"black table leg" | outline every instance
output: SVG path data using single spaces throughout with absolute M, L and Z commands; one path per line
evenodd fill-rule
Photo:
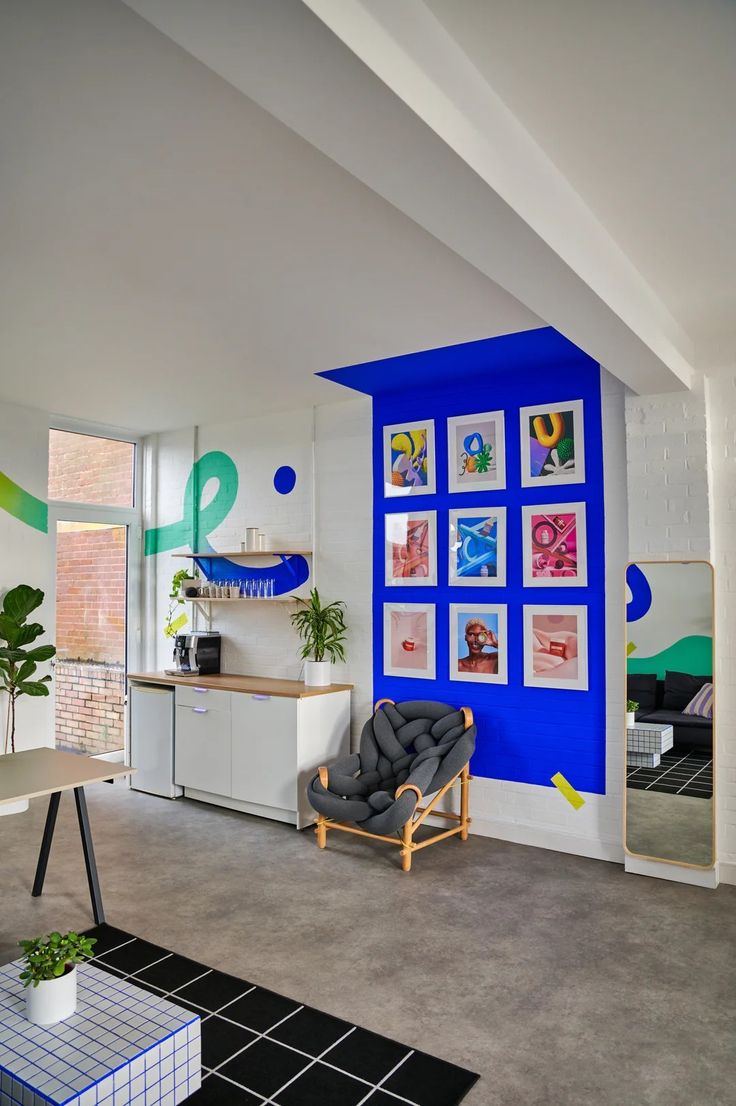
M 83 787 L 74 788 L 75 798 L 90 894 L 95 922 L 99 925 L 104 923 L 105 919 L 89 821 L 85 795 Z
M 43 888 L 50 851 L 53 838 L 61 794 L 59 791 L 50 795 L 49 803 L 44 832 L 31 896 L 37 897 L 41 895 Z

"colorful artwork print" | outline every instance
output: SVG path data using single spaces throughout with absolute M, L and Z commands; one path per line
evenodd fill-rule
M 583 606 L 524 606 L 524 682 L 526 686 L 531 686 L 587 690 L 588 684 L 587 657 L 587 609 Z
M 579 483 L 585 480 L 584 467 L 583 405 L 581 400 L 521 408 L 522 486 Z
M 450 604 L 450 680 L 489 683 L 507 683 L 507 614 L 505 605 L 476 605 Z
M 504 416 L 502 411 L 452 417 L 448 421 L 448 488 L 450 492 L 456 492 L 505 488 L 505 459 Z
M 449 584 L 459 586 L 504 586 L 506 582 L 506 508 L 466 508 L 449 511 Z
M 437 584 L 436 557 L 436 512 L 419 512 L 409 513 L 389 513 L 385 515 L 385 582 L 387 586 L 397 585 L 406 586 L 432 586 Z
M 550 587 L 583 586 L 587 584 L 585 503 L 564 503 L 524 507 L 522 511 L 524 551 L 524 585 Z
M 384 604 L 384 675 L 430 679 L 435 679 L 435 609 L 433 604 Z
M 384 493 L 386 497 L 416 494 L 435 494 L 434 423 L 429 420 L 424 422 L 408 423 L 384 427 Z

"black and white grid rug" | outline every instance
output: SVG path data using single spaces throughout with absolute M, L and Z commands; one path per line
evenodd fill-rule
M 201 1015 L 203 1088 L 186 1100 L 192 1106 L 457 1106 L 478 1078 L 476 1074 L 366 1030 L 271 991 L 211 968 L 104 924 L 87 931 L 87 935 L 96 937 L 94 964 Z
M 685 754 L 672 751 L 662 755 L 660 765 L 655 768 L 631 767 L 627 768 L 627 787 L 692 797 L 711 798 L 713 793 L 713 763 L 711 755 L 707 753 L 692 752 Z

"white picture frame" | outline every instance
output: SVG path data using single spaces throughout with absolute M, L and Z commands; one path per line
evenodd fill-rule
M 505 418 L 503 410 L 451 416 L 447 421 L 448 467 L 448 489 L 449 493 L 468 492 L 486 492 L 506 489 Z M 491 463 L 486 472 L 468 471 L 468 462 L 490 447 Z M 462 448 L 469 443 L 475 452 Z
M 523 647 L 524 686 L 584 691 L 588 691 L 588 652 L 587 607 L 583 605 L 530 605 L 523 606 L 524 641 Z M 575 638 L 573 657 L 569 639 L 573 634 Z
M 466 507 L 462 508 L 451 508 L 448 513 L 448 582 L 450 586 L 479 587 L 506 587 L 506 556 L 507 548 L 506 507 Z M 495 522 L 496 535 L 484 534 L 484 522 L 493 518 Z M 495 541 L 495 572 L 493 571 L 492 546 Z M 488 575 L 481 575 L 484 566 L 488 571 Z
M 412 421 L 383 426 L 383 457 L 384 497 L 389 498 L 436 494 L 436 467 L 434 419 Z M 403 461 L 398 455 L 394 457 L 396 438 L 401 435 L 405 435 L 407 439 L 407 450 L 413 451 L 405 453 Z M 425 451 L 424 478 L 422 483 L 422 468 L 418 463 L 423 449 Z M 405 483 L 399 484 L 395 483 L 396 479 L 403 479 Z
M 387 512 L 384 517 L 384 584 L 389 587 L 416 587 L 437 586 L 437 512 L 418 509 L 414 511 Z M 397 571 L 407 571 L 408 575 L 397 575 Z
M 383 604 L 383 671 L 386 676 L 434 680 L 436 676 L 436 613 L 434 604 L 408 603 L 390 603 Z
M 521 487 L 543 487 L 585 483 L 585 448 L 583 400 L 569 400 L 559 402 L 527 406 L 520 408 Z M 547 434 L 551 441 L 558 432 L 565 436 L 562 440 L 571 438 L 573 451 L 572 459 L 558 456 L 558 444 L 548 445 L 532 435 L 531 421 L 538 418 L 545 419 L 552 415 L 563 416 L 564 427 L 560 430 L 554 426 L 547 427 Z M 548 461 L 543 461 L 545 448 L 548 453 Z M 541 466 L 542 471 L 534 471 Z
M 455 681 L 490 684 L 508 684 L 508 649 L 507 606 L 503 604 L 477 604 L 472 602 L 465 603 L 450 603 L 449 608 L 449 680 Z M 496 671 L 473 670 L 472 647 L 466 633 L 468 626 L 474 619 L 478 619 L 496 639 Z M 482 649 L 489 647 L 480 642 Z M 461 655 L 461 647 L 467 655 Z M 461 646 L 461 635 L 465 643 Z
M 587 530 L 585 501 L 549 504 L 523 505 L 522 510 L 523 587 L 567 588 L 587 586 Z

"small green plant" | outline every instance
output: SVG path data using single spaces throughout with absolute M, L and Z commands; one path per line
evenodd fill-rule
M 330 660 L 345 660 L 344 642 L 347 631 L 344 619 L 345 602 L 336 601 L 322 606 L 317 587 L 310 591 L 309 600 L 297 599 L 300 608 L 290 616 L 292 622 L 304 644 L 300 652 L 301 658 L 323 661 L 326 653 Z
M 635 713 L 639 708 L 639 702 L 628 699 L 627 702 L 627 708 L 626 706 L 627 713 Z
M 180 596 L 181 587 L 183 580 L 189 577 L 189 571 L 184 568 L 174 573 L 168 598 L 169 604 L 164 627 L 164 635 L 168 638 L 174 638 L 187 620 L 187 615 L 183 612 L 179 612 L 179 607 L 184 605 L 184 599 Z M 194 569 L 194 575 L 198 577 L 198 570 Z
M 33 680 L 38 663 L 49 660 L 57 653 L 54 645 L 44 645 L 29 649 L 24 648 L 44 633 L 44 627 L 38 623 L 27 623 L 28 616 L 41 605 L 44 599 L 44 591 L 22 583 L 7 592 L 4 597 L 0 617 L 0 688 L 8 694 L 8 713 L 5 731 L 5 751 L 15 752 L 16 708 L 17 699 L 24 695 L 37 697 L 50 695 L 47 685 L 52 679 L 48 674 Z
M 35 987 L 41 982 L 52 980 L 63 975 L 75 965 L 94 956 L 93 946 L 97 939 L 81 936 L 73 931 L 63 935 L 56 931 L 46 936 L 18 942 L 24 953 L 23 960 L 26 968 L 19 974 L 25 988 L 30 985 Z

